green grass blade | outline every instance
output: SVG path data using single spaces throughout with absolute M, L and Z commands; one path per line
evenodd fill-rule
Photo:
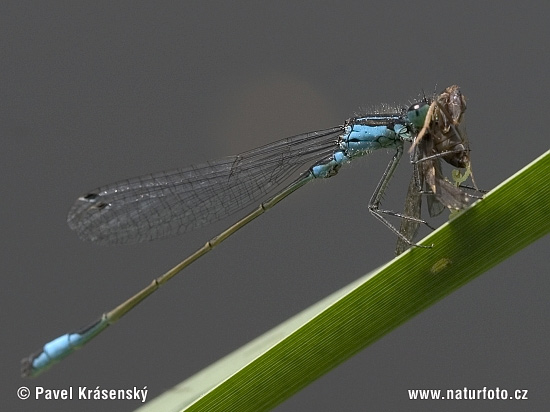
M 175 411 L 183 409 L 187 411 L 257 411 L 270 409 L 415 315 L 526 246 L 550 232 L 550 150 L 504 182 L 475 204 L 423 240 L 423 244 L 435 244 L 433 249 L 411 249 L 381 268 L 326 298 L 178 385 L 142 407 L 139 411 Z

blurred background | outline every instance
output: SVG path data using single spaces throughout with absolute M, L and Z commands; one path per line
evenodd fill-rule
M 102 247 L 80 241 L 64 222 L 75 198 L 100 185 L 141 174 L 180 167 L 236 153 L 295 134 L 335 126 L 382 103 L 406 106 L 420 97 L 459 83 L 468 103 L 466 118 L 476 182 L 489 190 L 547 150 L 549 40 L 548 5 L 535 2 L 405 2 L 349 1 L 333 2 L 104 2 L 4 2 L 0 9 L 0 114 L 2 203 L 1 208 L 3 285 L 0 289 L 2 345 L 1 410 L 126 411 L 140 406 L 139 401 L 20 401 L 15 394 L 20 385 L 58 389 L 81 386 L 122 389 L 148 386 L 150 399 L 334 291 L 393 258 L 396 237 L 368 214 L 367 203 L 392 153 L 381 150 L 342 169 L 337 177 L 307 185 L 189 268 L 92 343 L 35 380 L 20 379 L 18 362 L 50 339 L 88 323 L 149 283 L 236 219 L 231 218 L 184 236 L 134 246 Z M 547 236 L 436 304 L 280 405 L 278 411 L 388 410 L 433 411 L 541 410 L 550 392 L 548 346 L 550 281 Z M 529 401 L 409 401 L 407 389 L 464 389 L 528 389 Z M 403 161 L 383 205 L 400 211 L 412 169 Z

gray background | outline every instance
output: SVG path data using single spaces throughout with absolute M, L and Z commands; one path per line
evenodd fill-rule
M 61 388 L 82 386 L 109 388 L 148 387 L 150 399 L 306 307 L 392 258 L 396 238 L 368 214 L 366 203 L 392 153 L 378 152 L 349 166 L 333 179 L 308 185 L 195 264 L 102 336 L 34 381 L 19 378 L 19 360 L 53 337 L 84 324 L 129 296 L 191 252 L 234 219 L 230 219 L 182 237 L 133 246 L 105 248 L 81 242 L 65 223 L 66 213 L 76 197 L 96 186 L 132 176 L 186 165 L 243 151 L 294 134 L 332 126 L 381 102 L 409 104 L 424 90 L 429 93 L 457 83 L 468 98 L 467 121 L 476 179 L 481 187 L 490 189 L 548 149 L 549 7 L 536 2 L 493 2 L 494 7 L 471 2 L 376 2 L 363 0 L 331 2 L 92 2 L 3 2 L 0 11 L 0 114 L 2 203 L 1 374 L 1 410 L 130 410 L 140 405 L 130 401 L 19 401 L 16 396 L 18 386 Z M 397 329 L 278 407 L 278 411 L 449 410 L 538 410 L 549 401 L 548 320 L 550 288 L 547 241 L 545 237 Z M 529 401 L 408 401 L 407 388 L 483 388 L 529 389 Z M 387 207 L 400 209 L 411 169 L 403 162 L 386 198 Z

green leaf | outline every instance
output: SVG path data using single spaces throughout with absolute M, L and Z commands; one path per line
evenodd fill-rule
M 462 213 L 423 240 L 423 244 L 435 244 L 432 249 L 413 248 L 387 264 L 326 298 L 171 389 L 142 407 L 138 411 L 199 411 L 258 411 L 272 408 L 390 331 L 463 285 L 548 233 L 550 229 L 550 150 L 507 180 Z

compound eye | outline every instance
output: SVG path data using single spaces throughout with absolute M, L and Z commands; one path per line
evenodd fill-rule
M 421 101 L 423 102 L 418 102 L 412 105 L 407 111 L 407 116 L 409 120 L 414 126 L 418 128 L 422 128 L 425 122 L 425 119 L 430 106 L 426 101 Z

